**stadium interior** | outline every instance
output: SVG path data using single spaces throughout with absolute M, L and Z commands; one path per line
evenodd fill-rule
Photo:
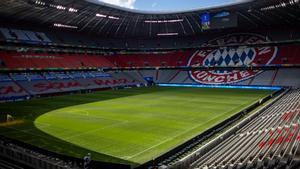
M 0 0 L 0 168 L 7 169 L 35 168 L 40 169 L 134 169 L 300 169 L 300 0 L 253 0 L 239 1 L 233 4 L 200 9 L 169 12 L 144 11 L 125 8 L 93 0 Z

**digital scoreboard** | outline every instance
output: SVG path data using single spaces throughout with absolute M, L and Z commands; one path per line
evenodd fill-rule
M 210 13 L 206 12 L 206 13 L 201 14 L 200 18 L 201 20 L 201 26 L 203 30 L 205 30 L 210 29 L 210 25 L 211 21 Z
M 238 22 L 237 15 L 235 12 L 221 11 L 222 12 L 213 13 L 205 12 L 201 14 L 200 15 L 201 28 L 202 30 L 219 29 L 229 28 L 236 27 L 238 26 Z

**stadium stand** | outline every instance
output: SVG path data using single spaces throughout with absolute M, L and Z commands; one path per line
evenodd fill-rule
M 27 148 L 25 148 L 16 144 L 11 142 L 11 141 L 4 138 L 1 138 L 0 143 L 0 155 L 7 157 L 5 158 L 13 157 L 15 162 L 11 164 L 10 160 L 0 159 L 0 168 L 7 169 L 13 169 L 34 168 L 46 168 L 51 166 L 52 167 L 59 169 L 68 169 L 70 168 L 79 169 L 80 167 L 68 161 L 64 161 L 64 160 L 58 158 L 54 158 Z
M 48 38 L 46 34 L 42 32 L 37 32 L 25 30 L 14 29 L 4 28 L 0 28 L 0 31 L 5 38 L 6 41 L 18 41 L 30 43 L 51 43 L 52 41 Z
M 0 95 L 0 100 L 16 100 L 30 96 L 49 94 L 53 94 L 74 92 L 82 90 L 99 89 L 108 88 L 130 86 L 143 85 L 147 82 L 134 72 L 124 72 L 120 73 L 114 72 L 109 73 L 95 72 L 86 72 L 82 73 L 74 72 L 69 73 L 59 72 L 46 72 L 44 73 L 11 73 L 8 75 L 5 74 L 1 75 L 0 88 L 1 86 Z
M 190 51 L 165 52 L 161 53 L 157 52 L 158 53 L 141 54 L 143 53 L 136 54 L 132 54 L 114 55 L 106 57 L 111 62 L 120 67 L 154 67 L 175 66 L 185 66 L 188 61 L 189 57 L 191 56 L 194 51 L 195 50 L 188 50 Z
M 90 56 L 71 54 L 72 55 L 60 54 L 49 54 L 43 53 L 45 54 L 25 53 L 18 53 L 14 52 L 14 53 L 1 52 L 0 55 L 0 59 L 6 63 L 6 67 L 9 68 L 70 68 L 93 67 L 113 67 L 112 63 L 107 60 L 104 56 Z
M 265 104 L 266 99 L 259 100 L 254 104 L 259 110 L 248 116 L 248 108 L 237 113 L 237 120 L 227 119 L 190 140 L 142 165 L 140 169 L 256 169 L 298 169 L 300 165 L 300 57 L 299 0 L 249 0 L 226 6 L 178 12 L 147 12 L 125 9 L 89 0 L 82 1 L 66 0 L 62 1 L 52 0 L 9 0 L 0 2 L 0 103 L 35 98 L 77 93 L 88 93 L 100 90 L 142 86 L 155 84 L 192 85 L 208 85 L 212 87 L 235 87 L 239 85 L 250 87 L 283 87 L 278 93 L 270 95 L 271 101 Z M 36 168 L 57 169 L 72 168 L 77 169 L 82 160 L 64 156 L 0 136 L 0 154 L 8 159 L 0 159 L 0 168 Z M 222 16 L 221 22 L 207 30 L 202 26 L 200 15 L 210 13 L 213 23 L 217 15 L 227 11 L 230 17 Z M 110 168 L 115 169 L 125 167 L 120 164 L 108 164 L 97 168 Z M 236 25 L 227 27 L 227 23 Z
M 288 91 L 266 108 L 263 109 L 252 115 L 238 124 L 227 132 L 221 135 L 196 151 L 178 161 L 176 165 L 180 166 L 179 168 L 207 169 L 220 168 L 291 168 L 299 166 L 300 162 L 299 158 L 300 156 L 299 148 L 300 134 L 299 124 L 300 112 L 299 110 L 300 106 L 300 89 Z
M 273 84 L 276 85 L 292 86 L 296 86 L 299 87 L 300 83 L 300 79 L 295 76 L 299 76 L 300 71 L 298 70 L 300 69 L 290 69 L 288 70 L 278 70 L 277 76 L 274 80 Z
M 148 75 L 142 75 L 135 71 L 130 72 L 110 73 L 109 74 L 86 72 L 84 74 L 74 73 L 55 73 L 53 72 L 40 74 L 38 73 L 28 73 L 24 74 L 16 73 L 12 73 L 8 76 L 2 75 L 1 86 L 1 98 L 10 98 L 13 96 L 18 96 L 37 95 L 49 93 L 59 93 L 83 90 L 104 88 L 109 87 L 128 85 L 144 84 L 146 83 L 144 79 Z M 258 85 L 266 86 L 264 85 L 285 86 L 291 86 L 296 87 L 300 85 L 300 81 L 298 80 L 299 70 L 297 69 L 279 69 L 276 77 L 271 81 L 276 71 L 266 71 L 252 78 L 252 79 L 236 83 L 239 85 Z M 198 84 L 198 83 L 190 79 L 190 71 L 164 70 L 160 70 L 158 73 L 158 78 L 155 83 L 165 83 Z M 155 71 L 152 71 L 153 75 L 155 75 Z
M 28 96 L 28 93 L 22 88 L 17 85 L 13 82 L 0 82 L 0 100 L 10 100 L 12 99 L 17 100 L 25 97 Z
M 49 31 L 49 29 L 36 30 L 36 27 L 31 27 L 25 28 L 13 25 L 10 27 L 0 27 L 0 34 L 2 41 L 35 44 L 52 44 L 70 46 L 100 47 L 106 49 L 113 49 L 111 48 L 120 49 L 118 48 L 125 49 L 174 49 L 193 48 L 197 48 L 217 36 L 223 36 L 232 33 L 237 33 L 233 30 L 227 30 L 226 33 L 222 32 L 215 32 L 211 34 L 208 31 L 205 36 L 193 37 L 160 37 L 159 41 L 155 39 L 144 37 L 139 38 L 118 39 L 107 37 L 103 39 L 101 38 L 96 38 L 90 35 L 82 36 L 82 34 L 71 32 L 66 31 L 62 32 L 59 30 L 53 30 Z M 299 32 L 291 27 L 288 32 L 284 32 L 275 28 L 267 30 L 269 32 L 263 32 L 258 29 L 252 29 L 250 33 L 258 34 L 262 34 L 266 37 L 272 37 L 273 41 L 291 40 L 295 40 L 299 38 Z M 9 30 L 17 30 L 22 36 L 26 36 L 25 39 L 27 40 L 17 40 L 15 35 L 12 36 L 9 32 L 12 32 Z M 29 38 L 26 32 L 31 32 L 33 37 Z
M 157 83 L 190 83 L 194 84 L 201 83 L 191 77 L 193 71 L 177 70 L 134 70 L 134 71 L 108 74 L 87 72 L 82 73 L 74 72 L 63 72 L 27 73 L 10 73 L 9 76 L 5 75 L 1 76 L 1 98 L 3 99 L 15 97 L 22 98 L 26 96 L 54 93 L 72 92 L 76 91 L 109 87 L 113 87 L 117 85 L 133 85 L 138 83 L 145 84 L 145 78 L 150 77 Z M 160 52 L 148 54 L 115 54 L 107 56 L 103 55 L 94 56 L 74 54 L 37 54 L 29 52 L 22 53 L 12 52 L 1 52 L 0 57 L 6 64 L 6 68 L 45 68 L 80 68 L 95 67 L 99 68 L 112 67 L 122 68 L 131 67 L 182 67 L 188 65 L 194 66 L 189 63 L 192 57 L 202 52 L 212 51 L 210 50 L 195 51 L 189 50 L 184 52 L 180 51 L 164 52 Z M 242 52 L 240 56 L 234 63 L 234 58 L 236 55 L 230 54 L 231 48 L 225 48 L 227 52 L 223 52 L 221 59 L 215 59 L 224 48 L 216 48 L 210 58 L 202 62 L 195 61 L 196 65 L 204 66 L 266 66 L 261 63 L 268 63 L 267 66 L 274 65 L 298 65 L 300 61 L 297 55 L 299 48 L 298 44 L 288 46 L 278 46 L 278 52 L 274 55 L 273 60 L 269 61 L 267 56 L 261 56 L 255 62 L 251 59 L 246 62 L 247 59 L 242 62 L 244 56 Z M 300 82 L 298 76 L 300 72 L 298 68 L 283 68 L 279 67 L 272 70 L 268 70 L 256 72 L 255 75 L 247 79 L 235 82 L 232 84 L 242 85 L 285 86 L 300 87 Z M 240 51 L 253 51 L 249 48 L 237 48 L 232 51 L 237 54 Z M 215 71 L 202 71 L 219 75 L 225 72 Z M 249 53 L 246 57 L 251 57 Z M 228 55 L 230 59 L 226 61 Z
M 73 54 L 62 54 L 42 53 L 38 54 L 29 52 L 16 53 L 18 52 L 0 52 L 0 58 L 5 64 L 7 68 L 70 68 L 93 67 L 112 67 L 116 66 L 121 67 L 157 67 L 180 66 L 187 66 L 190 58 L 196 53 L 195 50 L 188 50 L 186 51 L 156 52 L 129 54 L 111 54 L 107 56 L 103 55 Z M 278 48 L 273 60 L 269 61 L 270 58 L 259 55 L 254 65 L 266 65 L 263 63 L 268 63 L 272 65 L 287 64 L 300 64 L 300 60 L 297 54 L 299 53 L 300 45 L 291 45 L 287 46 L 271 46 L 274 48 Z M 203 66 L 241 66 L 250 65 L 252 60 L 242 60 L 242 52 L 239 57 L 235 58 L 233 54 L 248 50 L 249 53 L 245 53 L 248 58 L 253 50 L 253 57 L 255 57 L 254 49 L 255 51 L 261 50 L 261 48 L 246 48 L 242 47 L 238 48 L 232 48 L 228 47 L 226 48 L 227 53 L 223 52 L 223 60 L 218 59 L 218 61 L 211 60 L 210 62 L 198 63 Z M 220 51 L 225 51 L 220 48 L 216 48 L 217 53 L 213 53 L 208 57 L 219 57 Z M 225 58 L 228 54 L 231 58 L 232 62 L 226 64 Z M 202 53 L 210 53 L 212 50 L 201 50 Z

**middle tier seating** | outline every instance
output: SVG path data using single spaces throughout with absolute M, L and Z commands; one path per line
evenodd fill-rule
M 204 54 L 206 58 L 211 57 L 213 61 L 208 62 L 208 59 L 200 60 L 202 59 L 196 60 L 194 64 L 201 66 L 235 66 L 239 65 L 241 66 L 262 65 L 293 64 L 300 64 L 300 60 L 298 56 L 300 50 L 299 45 L 289 45 L 285 46 L 278 46 L 273 58 L 266 56 L 259 56 L 252 52 L 251 58 L 254 60 L 248 60 L 245 63 L 245 58 L 235 54 L 236 58 L 232 57 L 234 53 L 230 52 L 232 48 L 227 48 L 226 52 L 222 54 L 223 48 L 211 50 L 198 50 L 194 49 L 183 51 L 155 52 L 124 54 L 115 54 L 111 53 L 109 55 L 71 54 L 38 53 L 26 52 L 0 52 L 0 66 L 8 68 L 75 68 L 98 67 L 165 67 L 184 66 L 188 66 L 190 58 L 193 56 Z M 233 51 L 239 53 L 244 50 L 248 51 L 253 48 L 247 48 L 241 47 Z M 225 56 L 230 59 L 225 60 Z M 217 60 L 214 58 L 220 58 Z

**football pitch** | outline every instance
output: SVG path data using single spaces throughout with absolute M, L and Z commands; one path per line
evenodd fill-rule
M 271 93 L 273 91 L 260 90 L 188 88 L 180 87 L 152 87 L 148 88 L 137 88 L 118 90 L 110 90 L 87 94 L 80 94 L 37 99 L 13 103 L 0 104 L 1 108 L 1 112 L 6 112 L 11 114 L 20 122 L 15 124 L 0 125 L 0 134 L 10 138 L 16 139 L 51 151 L 76 157 L 82 157 L 90 151 L 94 160 L 118 163 L 129 164 L 135 166 L 146 162 L 159 156 L 185 142 L 195 136 L 221 122 L 258 100 Z

